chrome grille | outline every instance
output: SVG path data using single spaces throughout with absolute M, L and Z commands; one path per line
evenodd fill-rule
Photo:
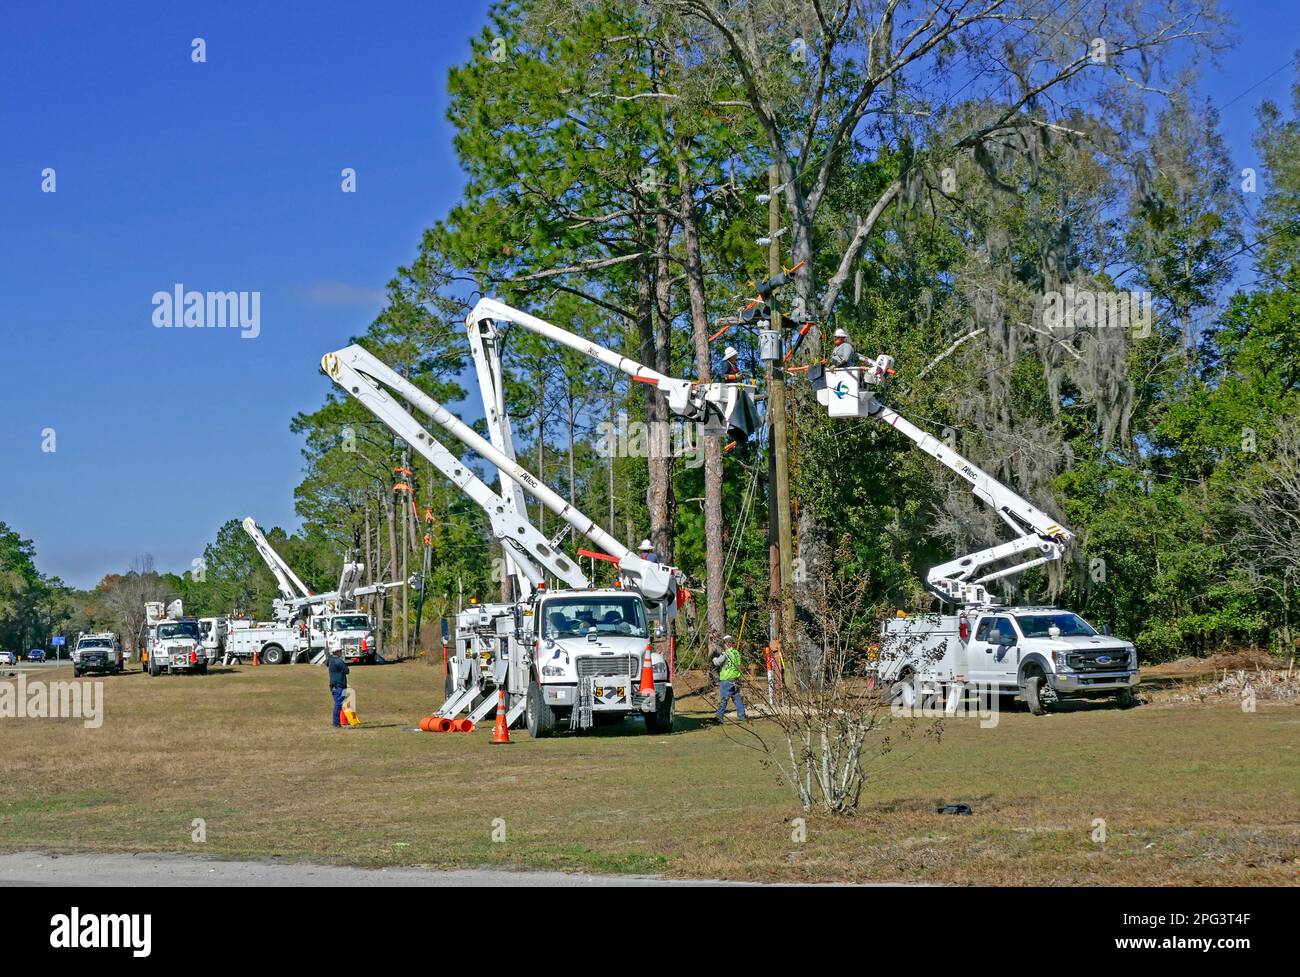
M 584 656 L 577 659 L 577 673 L 579 678 L 598 676 L 633 676 L 639 674 L 639 661 L 636 655 L 623 654 L 607 656 Z
M 1068 663 L 1073 669 L 1086 672 L 1090 671 L 1105 672 L 1125 671 L 1129 669 L 1130 656 L 1128 652 L 1108 651 L 1076 653 L 1069 655 L 1067 659 Z M 1103 664 L 1097 661 L 1098 656 L 1108 656 L 1111 660 Z

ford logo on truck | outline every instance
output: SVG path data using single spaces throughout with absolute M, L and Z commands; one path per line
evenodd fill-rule
M 1112 663 L 1112 658 L 1107 655 L 1099 655 L 1096 660 L 1098 664 L 1102 664 L 1103 665 Z

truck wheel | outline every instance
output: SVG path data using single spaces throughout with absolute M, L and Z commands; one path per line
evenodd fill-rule
M 1031 715 L 1042 716 L 1047 714 L 1046 704 L 1044 700 L 1044 688 L 1046 684 L 1045 677 L 1040 673 L 1035 672 L 1027 676 L 1024 687 L 1024 698 Z
M 203 675 L 207 674 L 208 667 L 206 661 L 201 663 L 197 664 L 196 668 L 197 674 Z
M 157 677 L 160 673 L 155 659 L 150 658 L 148 665 L 148 670 L 151 677 Z
M 551 736 L 555 727 L 555 714 L 549 705 L 545 702 L 539 686 L 535 681 L 531 681 L 528 688 L 525 712 L 527 730 L 530 736 L 535 739 L 545 738 Z
M 74 666 L 73 674 L 75 679 L 81 677 L 82 673 L 78 667 Z
M 272 644 L 265 647 L 261 653 L 261 660 L 263 664 L 270 665 L 279 665 L 283 663 L 285 658 L 284 650 L 280 646 Z
M 1115 701 L 1120 708 L 1125 709 L 1134 707 L 1137 703 L 1137 699 L 1135 694 L 1131 687 L 1123 689 L 1116 693 L 1115 697 Z
M 646 731 L 652 735 L 671 733 L 673 729 L 675 716 L 675 702 L 672 688 L 668 688 L 662 700 L 658 703 L 655 711 L 644 715 Z

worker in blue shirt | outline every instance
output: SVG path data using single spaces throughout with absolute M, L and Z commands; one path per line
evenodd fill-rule
M 333 727 L 337 728 L 341 727 L 340 716 L 344 698 L 347 688 L 347 676 L 350 670 L 348 665 L 343 659 L 341 649 L 335 649 L 328 661 L 328 671 L 329 685 L 333 701 L 332 720 Z

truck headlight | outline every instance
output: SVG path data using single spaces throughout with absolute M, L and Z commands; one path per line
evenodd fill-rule
M 545 677 L 562 677 L 566 670 L 561 666 L 546 665 L 542 669 L 542 675 Z
M 667 679 L 668 669 L 666 663 L 662 662 L 655 662 L 652 666 L 652 674 L 655 679 Z

